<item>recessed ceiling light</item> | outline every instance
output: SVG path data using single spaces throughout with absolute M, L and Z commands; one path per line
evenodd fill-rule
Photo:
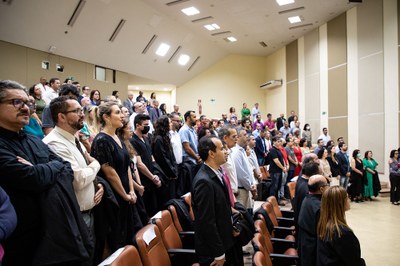
M 188 55 L 184 54 L 183 54 L 179 57 L 178 62 L 179 64 L 183 66 L 187 64 L 189 62 L 190 58 Z
M 294 0 L 276 0 L 276 1 L 280 7 L 281 6 L 291 4 L 295 2 Z
M 163 43 L 161 43 L 156 52 L 157 55 L 161 56 L 165 56 L 169 49 L 170 49 L 170 45 Z
M 292 24 L 301 22 L 301 18 L 298 16 L 292 16 L 294 17 L 289 17 L 288 19 Z
M 196 8 L 192 6 L 192 7 L 187 8 L 180 10 L 188 16 L 190 16 L 195 15 L 200 13 L 200 11 Z
M 218 25 L 214 23 L 215 24 L 210 24 L 204 25 L 205 28 L 210 31 L 213 31 L 217 29 L 220 29 L 219 25 Z
M 228 40 L 231 42 L 236 42 L 237 40 L 235 37 L 231 36 L 232 37 L 227 37 L 227 41 Z

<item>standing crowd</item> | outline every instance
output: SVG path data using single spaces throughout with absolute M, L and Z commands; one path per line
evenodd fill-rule
M 251 110 L 244 104 L 239 116 L 233 106 L 219 119 L 211 119 L 202 113 L 199 118 L 193 109 L 180 114 L 178 105 L 173 106 L 174 111 L 168 114 L 165 104 L 159 104 L 155 93 L 147 100 L 141 91 L 135 100 L 132 92 L 125 101 L 120 101 L 117 90 L 102 100 L 99 91 L 67 79 L 62 85 L 58 78 L 51 78 L 48 84 L 44 77 L 28 90 L 17 82 L 5 80 L 0 82 L 0 187 L 1 208 L 6 208 L 5 232 L 1 238 L 0 254 L 5 265 L 96 265 L 117 249 L 134 242 L 135 234 L 159 211 L 165 209 L 168 202 L 191 192 L 195 221 L 196 251 L 201 265 L 243 265 L 243 254 L 238 239 L 239 232 L 234 230 L 231 219 L 237 201 L 252 215 L 255 200 L 265 200 L 267 196 L 274 195 L 282 207 L 288 204 L 290 196 L 287 184 L 297 178 L 295 198 L 293 204 L 301 258 L 308 258 L 309 249 L 301 245 L 309 240 L 301 232 L 311 226 L 318 231 L 318 246 L 325 248 L 319 265 L 327 265 L 323 261 L 331 256 L 332 248 L 342 241 L 356 241 L 355 236 L 345 222 L 344 212 L 348 207 L 346 201 L 347 194 L 356 202 L 370 200 L 379 193 L 380 187 L 376 162 L 371 151 L 366 151 L 362 160 L 358 148 L 349 156 L 346 144 L 340 136 L 335 144 L 325 127 L 314 149 L 309 123 L 302 128 L 297 116 L 293 111 L 287 119 L 282 114 L 274 120 L 269 112 L 264 122 L 257 102 Z M 390 155 L 391 202 L 398 206 L 400 190 L 398 151 L 393 150 Z M 322 201 L 320 219 L 305 223 L 313 210 L 314 194 Z M 270 179 L 267 190 L 259 189 L 265 186 L 267 175 Z M 311 205 L 311 211 L 303 211 L 303 206 Z

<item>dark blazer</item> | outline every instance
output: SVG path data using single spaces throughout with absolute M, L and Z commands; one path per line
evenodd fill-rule
M 232 234 L 231 207 L 228 192 L 226 188 L 212 169 L 208 166 L 203 164 L 194 178 L 192 192 L 192 205 L 195 217 L 195 249 L 198 256 L 214 258 L 220 256 L 233 246 L 234 242 Z
M 278 117 L 276 121 L 277 128 L 278 130 L 283 126 L 285 121 L 286 121 L 286 118 Z
M 321 197 L 323 195 L 317 195 L 307 194 L 302 204 L 299 216 L 298 248 L 301 264 L 301 265 L 314 266 L 316 265 L 317 259 L 316 248 L 317 250 L 317 224 L 319 220 L 320 215 Z
M 347 158 L 346 160 L 345 154 L 343 152 L 339 151 L 336 155 L 336 157 L 338 161 L 340 168 L 339 168 L 341 177 L 342 176 L 345 176 L 349 171 L 349 162 Z
M 255 140 L 256 142 L 255 151 L 257 158 L 262 159 L 260 158 L 264 158 L 264 154 L 266 153 L 266 146 L 265 148 L 265 152 L 264 150 L 263 141 L 262 143 L 262 139 L 259 135 Z M 265 141 L 265 145 L 267 145 L 266 143 Z

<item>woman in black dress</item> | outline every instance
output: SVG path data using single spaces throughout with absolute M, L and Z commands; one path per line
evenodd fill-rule
M 338 161 L 336 157 L 335 147 L 333 146 L 328 146 L 327 149 L 328 153 L 328 157 L 326 158 L 329 163 L 332 175 L 332 177 L 330 183 L 331 186 L 340 184 L 339 183 L 340 177 L 340 167 Z
M 348 187 L 348 192 L 351 200 L 356 202 L 363 201 L 361 194 L 363 190 L 363 163 L 361 159 L 360 160 L 361 156 L 360 150 L 357 149 L 353 151 L 351 160 L 350 161 L 351 171 L 350 176 L 350 180 L 351 186 Z
M 160 203 L 164 204 L 170 199 L 176 198 L 176 180 L 178 176 L 178 168 L 172 148 L 170 138 L 170 132 L 172 125 L 171 119 L 167 116 L 163 115 L 156 121 L 152 144 L 153 156 L 157 164 L 159 165 L 165 176 L 162 188 L 161 187 L 162 192 L 159 198 Z
M 123 115 L 116 102 L 108 102 L 100 105 L 98 109 L 98 117 L 102 127 L 101 131 L 94 139 L 92 145 L 91 155 L 99 161 L 101 168 L 99 175 L 108 181 L 117 200 L 119 207 L 118 215 L 113 223 L 110 223 L 110 227 L 108 232 L 107 241 L 111 252 L 128 244 L 132 244 L 135 232 L 135 223 L 131 205 L 136 203 L 137 198 L 134 190 L 132 176 L 130 168 L 130 160 L 127 148 L 124 143 L 120 140 L 116 134 L 116 130 L 123 126 Z

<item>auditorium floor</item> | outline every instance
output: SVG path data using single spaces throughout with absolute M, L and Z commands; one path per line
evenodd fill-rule
M 360 241 L 362 256 L 365 260 L 367 266 L 396 266 L 400 265 L 400 206 L 391 205 L 388 198 L 377 197 L 371 202 L 356 203 L 354 202 L 351 203 L 351 208 L 346 214 L 347 221 L 349 225 L 353 230 Z M 245 265 L 251 265 L 251 255 L 249 256 L 245 256 Z M 255 208 L 259 207 L 263 202 L 255 202 Z

